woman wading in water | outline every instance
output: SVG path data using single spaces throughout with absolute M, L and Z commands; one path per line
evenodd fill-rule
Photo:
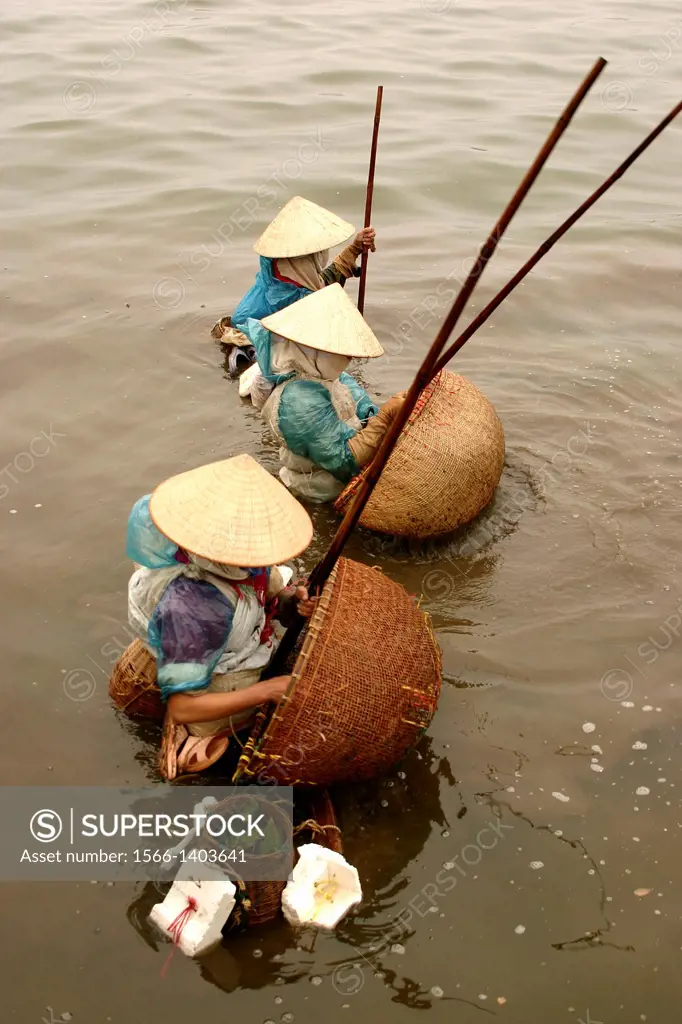
M 245 454 L 174 476 L 135 503 L 128 521 L 127 554 L 137 565 L 129 584 L 129 622 L 156 663 L 156 677 L 166 711 L 160 769 L 163 776 L 170 780 L 183 773 L 201 771 L 215 763 L 226 751 L 232 735 L 250 726 L 257 706 L 283 697 L 291 678 L 287 675 L 260 682 L 260 676 L 274 654 L 295 601 L 301 614 L 309 618 L 314 608 L 304 588 L 286 588 L 287 569 L 276 564 L 302 554 L 313 537 L 313 525 L 305 509 L 256 460 Z
M 380 409 L 354 378 L 346 372 L 352 358 L 374 358 L 383 354 L 383 349 L 360 313 L 337 283 L 312 294 L 259 322 L 249 318 L 243 329 L 256 348 L 260 370 L 251 383 L 251 397 L 273 435 L 280 443 L 280 479 L 298 495 L 320 502 L 334 500 L 350 480 L 371 460 L 404 398 L 404 392 L 392 397 Z
M 362 229 L 354 239 L 328 266 L 329 249 L 346 241 L 353 233 L 354 227 L 322 207 L 301 197 L 293 197 L 283 208 L 255 243 L 254 250 L 260 257 L 260 268 L 254 284 L 239 303 L 232 314 L 224 317 L 213 327 L 212 335 L 225 345 L 232 346 L 229 356 L 230 371 L 235 375 L 253 358 L 248 341 L 241 332 L 242 325 L 250 318 L 261 319 L 330 284 L 338 283 L 343 286 L 348 278 L 356 273 L 355 265 L 359 255 L 368 250 L 375 251 L 375 230 L 370 227 Z

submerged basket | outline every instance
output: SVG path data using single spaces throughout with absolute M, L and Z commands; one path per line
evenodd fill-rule
M 501 475 L 504 462 L 504 431 L 494 408 L 487 398 L 465 378 L 443 370 L 424 390 L 386 465 L 360 518 L 361 525 L 378 532 L 423 539 L 445 535 L 470 521 L 490 502 Z M 341 513 L 346 512 L 361 479 L 361 474 L 351 482 L 336 500 L 335 507 Z
M 234 781 L 292 785 L 323 785 L 371 778 L 390 768 L 413 746 L 435 713 L 441 684 L 440 652 L 427 617 L 417 607 L 405 590 L 379 571 L 342 557 L 330 576 L 306 634 L 292 674 L 289 690 L 274 712 L 260 711 L 239 762 Z
M 224 931 L 230 932 L 238 929 L 266 924 L 280 916 L 281 912 L 281 896 L 287 882 L 282 880 L 272 881 L 260 880 L 241 881 L 236 870 L 233 878 L 237 886 L 237 904 Z M 267 876 L 268 871 L 276 878 L 281 876 L 288 859 L 286 852 L 276 851 L 272 853 L 257 854 L 250 858 L 251 865 L 256 860 L 259 864 L 258 874 Z M 249 798 L 262 801 L 271 821 L 278 819 L 282 836 L 286 836 L 290 829 L 290 820 L 286 811 L 264 793 L 261 799 L 257 795 Z M 212 813 L 227 815 L 236 801 L 235 811 L 239 809 L 238 802 L 242 797 L 238 791 L 212 808 Z M 226 848 L 215 837 L 204 834 L 196 847 L 219 852 Z
M 229 932 L 246 927 L 261 926 L 281 917 L 281 900 L 287 881 L 249 881 L 238 885 L 238 904 L 229 921 L 225 931 Z M 311 805 L 311 816 L 294 829 L 294 837 L 309 834 L 312 841 L 341 854 L 344 852 L 341 832 L 338 826 L 332 802 L 326 790 L 321 789 Z M 272 803 L 268 801 L 268 810 L 272 811 Z
M 109 696 L 119 710 L 124 711 L 129 717 L 163 720 L 166 711 L 162 701 L 156 675 L 156 661 L 144 646 L 140 640 L 136 638 L 123 653 L 114 666 L 109 683 Z

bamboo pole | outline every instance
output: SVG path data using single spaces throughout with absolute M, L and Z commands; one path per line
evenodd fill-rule
M 375 456 L 366 472 L 327 552 L 310 575 L 309 586 L 311 594 L 322 588 L 357 522 L 378 478 L 415 406 L 421 392 L 431 379 L 439 356 L 485 268 L 511 221 L 588 92 L 607 63 L 603 58 L 599 58 L 566 107 L 480 251 L 476 261 L 414 379 L 405 399 L 383 438 Z
M 376 160 L 383 93 L 383 86 L 378 86 L 370 157 L 364 221 L 364 228 L 371 226 L 371 217 Z M 369 249 L 362 252 L 361 263 L 361 269 L 357 307 L 360 313 L 364 313 L 364 307 Z
M 607 63 L 603 58 L 599 58 L 563 111 L 532 164 L 480 251 L 476 261 L 414 379 L 405 399 L 383 438 L 374 458 L 363 474 L 355 495 L 326 553 L 313 570 L 309 578 L 308 589 L 311 596 L 319 593 L 327 580 L 360 516 L 405 424 L 409 418 L 423 389 L 432 378 L 436 363 L 481 275 L 487 263 L 493 255 L 502 236 L 585 97 Z M 298 615 L 295 621 L 288 629 L 268 670 L 269 677 L 278 674 L 294 646 L 305 621 Z
M 452 358 L 489 318 L 505 299 L 530 272 L 541 259 L 556 243 L 622 176 L 626 171 L 663 131 L 682 110 L 682 101 L 648 134 L 643 141 L 616 169 L 592 195 L 549 236 L 521 268 L 474 319 L 450 347 L 441 355 L 434 369 L 434 376 L 443 369 Z

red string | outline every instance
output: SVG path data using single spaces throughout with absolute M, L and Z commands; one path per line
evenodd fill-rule
M 239 586 L 251 586 L 255 592 L 258 602 L 266 611 L 266 618 L 260 636 L 260 643 L 264 644 L 272 637 L 274 630 L 272 622 L 277 606 L 276 599 L 267 606 L 268 575 L 265 569 L 261 569 L 247 580 L 237 582 L 233 581 L 228 581 L 240 599 L 244 597 Z
M 161 971 L 161 977 L 165 977 L 169 965 L 174 955 L 176 948 L 179 944 L 183 930 L 192 913 L 198 910 L 198 904 L 196 899 L 192 897 L 188 897 L 188 904 L 178 915 L 168 927 L 167 930 L 171 937 L 173 942 L 173 947 Z
M 239 598 L 244 598 L 240 588 L 242 586 L 251 586 L 255 592 L 258 601 L 261 606 L 265 606 L 266 600 L 266 594 L 268 583 L 268 577 L 265 569 L 261 569 L 250 578 L 238 581 L 232 581 L 228 580 L 227 582 L 236 592 Z
M 265 644 L 270 640 L 274 633 L 274 626 L 272 621 L 275 616 L 278 609 L 279 602 L 278 598 L 274 598 L 265 609 L 265 622 L 261 631 L 260 640 L 260 644 Z
M 267 573 L 263 568 L 259 572 L 252 577 L 251 581 L 261 606 L 265 606 L 266 602 L 266 596 L 268 584 L 268 577 Z

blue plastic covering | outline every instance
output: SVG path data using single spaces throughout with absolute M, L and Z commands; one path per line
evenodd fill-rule
M 261 319 L 289 305 L 311 293 L 309 289 L 282 281 L 276 278 L 273 271 L 273 259 L 260 256 L 260 268 L 252 288 L 246 293 L 231 315 L 232 325 L 242 330 L 242 324 L 250 318 Z
M 366 425 L 367 420 L 379 412 L 379 407 L 374 403 L 369 395 L 361 385 L 351 375 L 344 371 L 339 376 L 339 380 L 347 386 L 352 396 L 356 403 L 356 414 L 362 423 Z
M 343 482 L 348 482 L 359 470 L 347 441 L 356 435 L 355 429 L 346 425 L 339 417 L 333 405 L 329 391 L 321 382 L 309 380 L 295 380 L 287 383 L 282 392 L 279 407 L 279 427 L 288 448 L 295 454 L 309 459 Z
M 160 532 L 152 521 L 149 509 L 150 493 L 137 500 L 130 513 L 127 527 L 126 550 L 127 557 L 141 565 L 151 569 L 164 568 L 176 564 L 177 546 Z
M 233 609 L 226 597 L 211 584 L 205 581 L 193 580 L 181 576 L 173 580 L 166 589 L 153 614 L 149 624 L 148 639 L 157 660 L 157 678 L 163 699 L 167 700 L 172 694 L 206 689 L 209 685 L 214 671 L 227 645 L 233 620 Z
M 262 374 L 268 381 L 276 385 L 284 382 L 293 377 L 293 373 L 279 375 L 271 371 L 271 332 L 264 327 L 258 320 L 250 318 L 240 328 L 250 339 L 256 351 L 257 360 Z M 350 374 L 344 371 L 339 376 L 339 380 L 347 386 L 356 404 L 356 414 L 364 425 L 370 417 L 376 415 L 380 409 L 365 390 Z
M 234 614 L 232 606 L 225 596 L 209 582 L 180 576 L 170 582 L 153 612 L 149 623 L 147 641 L 157 659 L 157 678 L 164 701 L 173 693 L 202 690 L 209 686 L 212 675 L 228 643 Z M 182 558 L 178 558 L 179 548 L 156 528 L 149 514 L 149 493 L 135 503 L 129 517 L 127 532 L 126 554 L 131 560 L 150 569 L 166 568 L 182 564 Z M 252 568 L 243 571 L 253 581 L 246 585 L 260 587 L 264 594 L 271 569 Z
M 270 331 L 263 326 L 258 319 L 250 317 L 240 326 L 240 330 L 249 338 L 256 352 L 256 356 L 260 370 L 265 379 L 276 385 L 285 381 L 292 377 L 294 373 L 284 374 L 277 374 L 272 372 L 271 365 L 271 344 L 272 336 Z

